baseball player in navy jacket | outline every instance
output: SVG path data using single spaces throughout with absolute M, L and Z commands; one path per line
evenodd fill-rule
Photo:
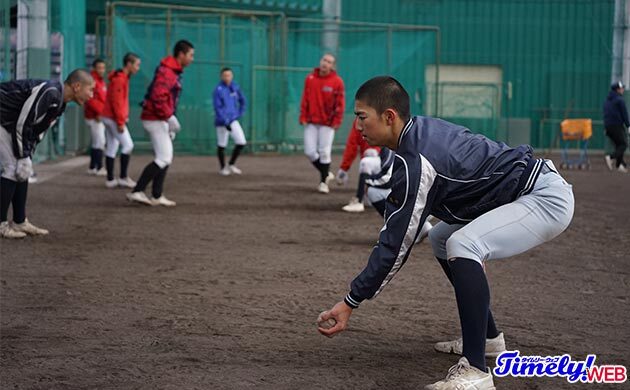
M 46 132 L 63 113 L 68 102 L 73 101 L 81 106 L 93 97 L 94 81 L 89 72 L 78 68 L 70 73 L 63 84 L 56 80 L 38 80 L 34 79 L 18 80 L 0 83 L 0 170 L 1 174 L 0 185 L 0 238 L 22 238 L 28 235 L 47 235 L 49 231 L 31 224 L 26 217 L 26 206 L 28 187 L 28 179 L 32 173 L 32 160 L 37 144 L 42 141 Z M 8 223 L 8 211 L 11 204 L 13 208 L 13 224 Z
M 531 147 L 526 145 L 512 148 L 471 132 L 466 128 L 438 119 L 410 115 L 409 96 L 400 83 L 391 77 L 381 76 L 369 80 L 360 87 L 355 96 L 355 114 L 358 118 L 358 129 L 370 145 L 386 146 L 396 152 L 391 182 L 393 187 L 386 204 L 385 223 L 365 269 L 352 281 L 350 291 L 343 300 L 320 316 L 318 329 L 323 335 L 332 336 L 346 329 L 353 310 L 358 308 L 362 301 L 377 296 L 405 263 L 422 225 L 430 213 L 441 220 L 428 234 L 433 251 L 454 288 L 462 330 L 462 340 L 435 344 L 437 350 L 462 354 L 459 362 L 450 369 L 445 379 L 426 387 L 430 389 L 494 389 L 493 378 L 485 363 L 486 352 L 494 354 L 506 349 L 502 335 L 497 330 L 489 307 L 490 295 L 483 264 L 487 260 L 509 257 L 524 252 L 557 236 L 567 228 L 572 218 L 574 206 L 572 188 L 556 171 L 551 161 L 534 158 Z

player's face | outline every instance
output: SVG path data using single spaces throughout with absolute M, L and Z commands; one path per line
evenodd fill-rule
M 375 109 L 371 107 L 359 100 L 355 100 L 355 106 L 354 111 L 357 118 L 357 129 L 369 145 L 374 146 L 379 146 L 388 145 L 388 135 L 389 133 L 387 124 L 383 116 L 378 114 Z
M 102 77 L 105 75 L 106 69 L 105 63 L 101 62 L 98 62 L 94 68 L 94 69 L 97 74 Z
M 181 52 L 178 54 L 178 58 L 180 63 L 182 67 L 186 67 L 191 64 L 194 60 L 194 49 L 190 49 L 185 53 Z
M 226 85 L 230 85 L 233 79 L 233 72 L 231 71 L 224 71 L 221 75 L 221 79 Z
M 131 75 L 135 75 L 139 70 L 140 69 L 141 61 L 140 59 L 136 59 L 135 61 L 130 63 L 129 66 L 129 70 Z
M 320 73 L 324 74 L 328 74 L 333 68 L 335 63 L 335 59 L 332 55 L 326 54 L 320 60 Z
M 87 101 L 93 97 L 93 93 L 95 85 L 95 81 L 91 80 L 86 83 L 74 83 L 71 87 L 74 93 L 74 100 L 78 105 L 83 106 Z

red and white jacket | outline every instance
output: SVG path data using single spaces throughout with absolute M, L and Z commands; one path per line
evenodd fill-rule
M 345 171 L 349 170 L 358 152 L 362 157 L 367 149 L 373 149 L 380 153 L 380 147 L 370 146 L 363 138 L 361 134 L 356 127 L 357 120 L 355 119 L 352 126 L 347 139 L 340 168 Z
M 303 124 L 309 123 L 319 125 L 323 125 L 331 127 L 335 129 L 339 128 L 342 122 L 345 105 L 345 97 L 343 81 L 334 70 L 325 76 L 320 76 L 319 72 L 319 68 L 315 68 L 313 72 L 306 77 L 302 96 L 299 122 Z
M 159 120 L 166 121 L 175 113 L 182 87 L 181 80 L 183 69 L 173 56 L 167 56 L 161 60 L 160 64 L 156 69 L 153 80 L 149 86 L 143 102 L 143 108 L 141 116 L 141 120 Z
M 107 92 L 107 87 L 103 78 L 95 71 L 91 71 L 91 74 L 95 82 L 95 86 L 94 90 L 93 97 L 85 103 L 84 108 L 84 115 L 85 119 L 94 119 L 100 117 L 105 107 L 105 104 Z
M 107 96 L 102 116 L 112 119 L 120 128 L 127 122 L 129 115 L 129 76 L 119 69 L 115 71 L 110 72 L 108 78 L 110 82 L 107 91 Z

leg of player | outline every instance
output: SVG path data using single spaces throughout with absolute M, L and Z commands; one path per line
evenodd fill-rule
M 107 188 L 116 188 L 118 185 L 118 180 L 114 176 L 114 169 L 115 159 L 120 143 L 116 135 L 117 131 L 115 122 L 108 118 L 103 118 L 103 122 L 105 126 L 106 142 L 105 162 L 107 179 L 105 184 Z
M 117 131 L 117 136 L 121 146 L 120 167 L 120 173 L 119 186 L 129 188 L 134 188 L 137 183 L 128 176 L 128 168 L 130 160 L 131 153 L 134 147 L 134 145 L 127 126 L 124 126 L 124 131 L 121 133 Z
M 238 121 L 234 121 L 230 124 L 231 130 L 231 136 L 234 141 L 235 145 L 231 158 L 228 165 L 231 173 L 239 175 L 243 173 L 235 164 L 241 152 L 246 144 L 246 140 L 243 129 Z
M 574 200 L 571 186 L 556 172 L 552 163 L 548 160 L 543 167 L 531 193 L 521 196 L 511 203 L 501 206 L 482 215 L 452 234 L 446 241 L 446 252 L 456 296 L 462 329 L 463 347 L 461 360 L 452 368 L 441 386 L 445 383 L 455 388 L 456 384 L 470 383 L 481 388 L 492 388 L 492 375 L 486 371 L 485 360 L 485 342 L 489 309 L 489 291 L 482 265 L 485 260 L 504 258 L 520 254 L 557 236 L 567 228 L 572 218 L 574 209 Z M 435 388 L 434 384 L 427 388 Z M 536 214 L 530 211 L 537 210 Z
M 225 149 L 227 146 L 229 136 L 227 128 L 224 126 L 216 126 L 217 142 L 217 156 L 219 161 L 220 167 L 219 174 L 223 176 L 227 176 L 231 174 L 231 172 L 225 163 Z
M 318 132 L 319 126 L 312 124 L 307 124 L 304 129 L 304 153 L 315 168 L 320 176 L 320 182 L 318 187 L 318 191 L 322 193 L 328 193 L 329 189 L 327 185 L 325 185 L 325 180 L 321 180 L 322 170 L 322 164 L 320 160 L 320 156 L 318 152 Z
M 317 152 L 319 156 L 320 166 L 320 181 L 319 190 L 323 193 L 328 193 L 330 183 L 334 180 L 335 176 L 330 170 L 332 148 L 335 132 L 333 128 L 323 125 L 318 127 L 317 136 Z
M 446 242 L 451 236 L 455 232 L 466 225 L 458 224 L 449 225 L 443 222 L 439 222 L 427 233 L 435 256 L 448 279 L 451 284 L 453 284 L 453 279 L 450 266 L 446 259 L 447 258 L 446 247 Z M 503 332 L 498 331 L 491 311 L 489 307 L 488 312 L 485 351 L 486 357 L 496 357 L 502 352 L 506 350 Z M 461 355 L 464 344 L 461 337 L 454 340 L 435 343 L 434 348 L 436 351 Z

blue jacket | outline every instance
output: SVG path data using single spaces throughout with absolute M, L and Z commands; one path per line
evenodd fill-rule
M 604 113 L 604 125 L 606 126 L 625 125 L 625 127 L 630 127 L 630 122 L 625 102 L 621 95 L 620 95 L 615 91 L 610 91 L 604 103 L 603 109 Z
M 357 307 L 363 300 L 373 298 L 385 287 L 406 261 L 425 220 L 430 214 L 449 224 L 465 224 L 491 210 L 513 201 L 518 197 L 530 192 L 543 165 L 543 161 L 532 157 L 532 148 L 526 144 L 512 149 L 504 144 L 493 141 L 481 135 L 471 133 L 469 129 L 438 119 L 423 117 L 414 117 L 406 124 L 399 138 L 391 181 L 392 189 L 386 203 L 384 226 L 381 230 L 378 243 L 373 249 L 366 267 L 351 283 L 351 290 L 344 300 L 350 307 Z
M 0 83 L 0 126 L 12 135 L 12 143 L 14 156 L 18 159 L 29 157 L 34 153 L 36 146 L 43 138 L 45 133 L 54 121 L 63 114 L 66 106 L 63 100 L 63 85 L 57 80 L 24 79 Z
M 214 90 L 213 95 L 213 102 L 215 113 L 215 126 L 225 126 L 238 119 L 243 115 L 246 107 L 246 100 L 241 91 L 239 86 L 236 82 L 232 82 L 229 86 L 221 81 Z

